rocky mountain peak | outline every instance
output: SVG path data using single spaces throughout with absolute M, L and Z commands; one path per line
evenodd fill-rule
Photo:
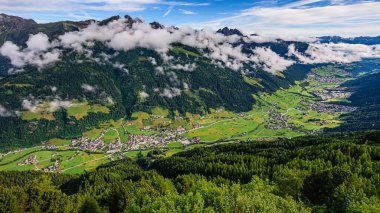
M 11 29 L 14 29 L 26 27 L 33 26 L 37 24 L 34 20 L 30 19 L 24 19 L 20 17 L 3 14 L 0 14 L 0 33 L 2 33 Z
M 150 24 L 153 29 L 164 29 L 165 27 L 165 26 L 155 21 L 151 23 Z
M 100 26 L 106 25 L 111 22 L 117 20 L 121 19 L 120 18 L 120 16 L 116 15 L 118 16 L 113 16 L 104 20 L 100 22 L 99 23 Z
M 219 29 L 217 32 L 222 34 L 226 36 L 234 35 L 243 36 L 243 35 L 239 30 L 235 29 L 231 29 L 227 27 L 222 28 L 224 29 Z

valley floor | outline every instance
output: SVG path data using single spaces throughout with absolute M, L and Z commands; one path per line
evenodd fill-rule
M 117 121 L 112 120 L 104 123 L 99 127 L 85 132 L 81 138 L 71 139 L 52 139 L 39 146 L 14 151 L 1 155 L 0 162 L 0 170 L 40 170 L 50 172 L 56 171 L 73 174 L 91 170 L 102 164 L 127 157 L 135 158 L 139 155 L 146 155 L 152 150 L 161 149 L 168 156 L 186 150 L 201 146 L 207 146 L 222 143 L 232 143 L 236 141 L 256 140 L 254 141 L 271 140 L 278 138 L 288 138 L 306 135 L 319 134 L 326 128 L 333 128 L 340 125 L 339 116 L 345 113 L 355 111 L 354 107 L 340 104 L 347 103 L 347 99 L 351 94 L 339 86 L 343 82 L 352 79 L 352 75 L 345 71 L 329 66 L 321 68 L 314 69 L 306 79 L 286 89 L 281 89 L 271 94 L 263 93 L 254 95 L 256 102 L 251 111 L 243 113 L 233 113 L 222 108 L 213 110 L 207 115 L 192 114 L 188 113 L 184 116 L 179 115 L 171 118 L 168 111 L 160 108 L 153 108 L 152 113 L 138 112 L 133 114 L 133 120 L 121 119 Z

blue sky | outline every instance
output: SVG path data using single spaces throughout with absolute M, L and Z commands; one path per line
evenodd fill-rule
M 369 0 L 365 1 L 353 0 L 247 0 L 206 0 L 202 1 L 180 0 L 33 0 L 0 0 L 0 13 L 16 15 L 26 18 L 31 18 L 39 22 L 46 22 L 66 20 L 104 19 L 113 15 L 123 15 L 128 14 L 134 17 L 139 17 L 148 22 L 157 21 L 166 25 L 174 25 L 178 26 L 189 25 L 196 28 L 203 28 L 208 27 L 216 29 L 226 26 L 237 28 L 247 33 L 257 33 L 265 35 L 313 36 L 328 35 L 356 36 L 363 35 L 380 35 L 380 0 Z

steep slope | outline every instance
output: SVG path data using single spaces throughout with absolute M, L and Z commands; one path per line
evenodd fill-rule
M 334 131 L 352 131 L 372 129 L 380 130 L 380 96 L 379 92 L 380 88 L 380 73 L 375 73 L 367 75 L 355 80 L 348 82 L 343 85 L 347 87 L 354 92 L 352 96 L 348 99 L 351 101 L 350 105 L 357 107 L 357 110 L 353 112 L 346 115 L 342 116 L 342 120 L 345 121 L 339 128 L 334 129 Z
M 34 20 L 28 19 L 24 19 L 16 16 L 12 16 L 4 14 L 0 14 L 0 44 L 2 44 L 6 41 L 11 41 L 20 45 L 24 44 L 28 39 L 30 34 L 34 34 L 42 32 L 48 35 L 49 37 L 54 38 L 66 32 L 76 31 L 88 26 L 88 25 L 95 20 L 79 21 L 80 22 L 64 21 L 51 23 L 41 24 L 36 23 Z
M 0 117 L 0 133 L 1 149 L 23 146 L 30 146 L 55 137 L 78 137 L 83 132 L 91 127 L 97 126 L 102 121 L 130 116 L 133 112 L 140 111 L 150 112 L 153 107 L 160 106 L 170 110 L 173 116 L 175 112 L 182 114 L 188 112 L 204 114 L 211 108 L 223 107 L 229 110 L 238 112 L 250 110 L 255 100 L 251 95 L 259 91 L 274 91 L 281 87 L 287 87 L 304 76 L 307 71 L 303 66 L 295 66 L 285 72 L 283 77 L 273 75 L 263 71 L 245 75 L 227 68 L 221 68 L 212 64 L 209 59 L 201 56 L 190 47 L 181 45 L 174 46 L 169 54 L 182 64 L 194 64 L 194 70 L 190 71 L 178 70 L 165 65 L 159 55 L 154 51 L 141 48 L 116 54 L 114 50 L 109 48 L 98 42 L 92 49 L 93 53 L 93 59 L 87 59 L 84 53 L 68 52 L 56 65 L 40 69 L 25 66 L 25 71 L 16 75 L 12 75 L 0 80 L 0 104 L 10 115 Z M 245 82 L 250 78 L 260 79 L 260 84 L 254 84 Z M 116 55 L 109 59 L 104 59 L 106 55 Z M 79 111 L 85 111 L 85 115 L 80 115 Z M 163 67 L 161 71 L 158 67 Z
M 52 23 L 40 24 L 36 23 L 34 20 L 28 19 L 24 19 L 16 16 L 12 16 L 4 14 L 0 14 L 0 46 L 6 41 L 10 41 L 16 44 L 24 46 L 26 42 L 31 34 L 36 34 L 41 32 L 47 35 L 52 39 L 66 32 L 76 31 L 88 26 L 91 22 L 91 20 L 78 22 L 66 21 Z M 8 71 L 12 66 L 8 58 L 5 57 L 0 54 L 0 76 L 6 76 Z

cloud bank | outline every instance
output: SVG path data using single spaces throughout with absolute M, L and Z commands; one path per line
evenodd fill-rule
M 331 43 L 327 44 L 320 44 L 310 44 L 308 48 L 304 54 L 298 52 L 293 44 L 289 45 L 288 50 L 289 48 L 288 55 L 290 56 L 294 56 L 301 62 L 306 64 L 327 63 L 350 63 L 362 60 L 364 58 L 380 58 L 380 45 L 371 45 L 353 44 L 349 44 L 341 43 L 335 44 Z
M 256 47 L 253 51 L 256 55 L 252 56 L 253 60 L 256 62 L 257 66 L 261 67 L 264 71 L 271 72 L 269 73 L 275 74 L 277 70 L 285 70 L 290 66 L 295 63 L 295 62 L 291 60 L 287 60 L 281 57 L 274 52 L 269 48 Z
M 43 101 L 34 97 L 35 96 L 30 96 L 27 98 L 23 99 L 21 105 L 24 110 L 27 110 L 34 113 L 43 111 L 54 112 L 61 108 L 68 108 L 73 106 L 77 104 L 75 104 L 68 100 L 63 100 L 59 97 L 57 96 L 52 99 L 49 101 Z
M 242 46 L 233 45 L 242 38 L 236 35 L 225 36 L 209 29 L 195 30 L 189 27 L 184 27 L 177 29 L 172 28 L 154 29 L 148 24 L 136 22 L 131 26 L 122 20 L 116 20 L 104 26 L 100 26 L 95 23 L 80 31 L 69 32 L 59 36 L 57 40 L 50 42 L 47 36 L 41 33 L 35 35 L 31 35 L 27 43 L 27 48 L 21 50 L 18 46 L 10 42 L 6 42 L 1 48 L 1 54 L 10 58 L 13 65 L 17 67 L 21 67 L 27 64 L 42 67 L 58 60 L 59 56 L 58 48 L 63 48 L 72 49 L 78 51 L 83 51 L 87 48 L 91 47 L 95 41 L 103 42 L 110 47 L 116 50 L 128 51 L 140 47 L 154 50 L 161 54 L 164 61 L 168 63 L 172 58 L 167 55 L 167 53 L 173 43 L 180 43 L 197 48 L 201 50 L 208 50 L 203 52 L 204 56 L 210 58 L 215 61 L 223 62 L 223 65 L 237 71 L 242 68 L 244 63 L 250 62 L 254 63 L 257 59 L 251 57 L 253 53 L 249 55 L 242 53 Z M 172 69 L 181 69 L 187 71 L 191 71 L 195 69 L 195 65 L 191 64 L 187 65 L 172 65 Z M 283 71 L 282 68 L 276 71 Z
M 42 33 L 37 33 L 39 34 L 31 35 L 26 43 L 27 47 L 21 50 L 18 46 L 8 41 L 4 43 L 0 49 L 0 54 L 8 57 L 11 61 L 12 65 L 18 68 L 24 66 L 28 64 L 33 65 L 38 67 L 42 67 L 57 61 L 59 58 L 60 54 L 59 50 L 55 49 L 49 50 L 52 46 L 49 40 L 48 36 Z
M 196 69 L 196 64 L 175 64 L 172 57 L 167 54 L 173 43 L 181 43 L 198 49 L 203 56 L 208 58 L 217 65 L 243 72 L 248 67 L 252 69 L 261 69 L 273 74 L 286 70 L 290 66 L 298 62 L 307 64 L 335 62 L 340 63 L 348 63 L 371 57 L 380 58 L 379 45 L 368 46 L 364 45 L 342 44 L 318 44 L 314 38 L 309 40 L 309 46 L 305 53 L 301 53 L 296 50 L 294 45 L 289 46 L 288 56 L 281 56 L 268 47 L 259 47 L 249 50 L 243 50 L 242 40 L 249 43 L 278 42 L 277 38 L 254 35 L 243 37 L 236 35 L 225 36 L 210 29 L 196 30 L 190 27 L 153 29 L 151 25 L 137 21 L 132 26 L 124 20 L 120 19 L 111 22 L 103 26 L 93 23 L 86 28 L 79 31 L 68 32 L 60 36 L 55 40 L 50 42 L 48 37 L 42 33 L 30 36 L 26 44 L 26 48 L 22 49 L 11 42 L 5 42 L 0 49 L 0 54 L 9 58 L 16 68 L 21 68 L 26 65 L 32 65 L 41 68 L 59 60 L 61 48 L 85 52 L 91 58 L 99 63 L 101 59 L 93 59 L 91 48 L 95 42 L 101 42 L 118 51 L 126 51 L 138 48 L 145 48 L 158 51 L 167 67 L 177 70 L 192 71 Z M 89 85 L 81 85 L 85 91 L 91 92 L 95 89 Z M 156 73 L 163 73 L 163 67 L 156 67 Z M 114 64 L 115 68 L 124 69 L 123 64 Z M 103 55 L 103 59 L 108 61 L 111 56 Z M 158 65 L 155 60 L 149 59 L 153 65 Z M 297 61 L 290 59 L 292 55 Z M 305 37 L 298 40 L 307 40 Z

